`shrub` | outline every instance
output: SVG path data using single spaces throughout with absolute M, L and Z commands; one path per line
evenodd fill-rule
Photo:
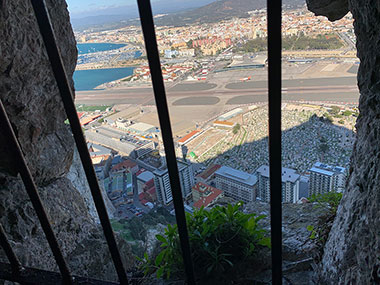
M 241 127 L 239 123 L 237 123 L 233 128 L 233 134 L 237 134 L 240 129 L 240 127 Z
M 310 239 L 315 240 L 317 247 L 317 254 L 315 257 L 317 264 L 321 259 L 324 252 L 324 246 L 326 242 L 334 220 L 336 215 L 336 212 L 342 197 L 342 193 L 331 191 L 333 192 L 322 193 L 324 194 L 313 195 L 310 199 L 311 202 L 315 202 L 317 203 L 315 207 L 320 208 L 324 208 L 329 211 L 324 215 L 319 218 L 318 223 L 315 227 L 310 225 L 306 227 L 309 232 L 310 230 Z
M 342 197 L 342 193 L 335 192 L 335 191 L 325 193 L 316 195 L 315 194 L 310 198 L 310 202 L 317 202 L 316 208 L 317 207 L 321 207 L 329 209 L 330 213 L 335 215 L 341 199 Z
M 344 116 L 350 116 L 354 113 L 348 110 L 345 110 L 343 113 Z
M 270 239 L 266 236 L 266 231 L 259 227 L 258 221 L 265 217 L 254 214 L 245 214 L 239 210 L 243 203 L 239 202 L 234 206 L 230 204 L 226 207 L 217 206 L 207 212 L 203 207 L 192 214 L 186 214 L 190 243 L 194 266 L 194 270 L 198 279 L 203 281 L 208 280 L 215 280 L 237 264 L 248 260 L 254 258 L 257 248 L 262 247 L 270 247 Z M 155 271 L 158 278 L 183 277 L 183 263 L 177 226 L 168 225 L 164 235 L 157 235 L 156 238 L 160 243 L 161 251 L 157 256 L 154 261 L 149 259 L 147 255 L 140 259 L 142 263 L 141 268 L 147 276 Z

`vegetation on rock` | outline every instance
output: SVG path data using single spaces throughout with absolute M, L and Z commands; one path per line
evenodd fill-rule
M 270 238 L 266 237 L 267 232 L 259 226 L 258 222 L 265 217 L 254 214 L 246 214 L 239 210 L 244 203 L 240 202 L 235 205 L 230 204 L 226 207 L 217 206 L 209 211 L 205 210 L 203 207 L 192 214 L 187 214 L 187 224 L 189 233 L 189 237 L 195 272 L 198 280 L 202 282 L 207 282 L 207 280 L 222 280 L 226 278 L 231 270 L 236 264 L 238 266 L 254 259 L 258 248 L 263 247 L 270 247 Z M 158 278 L 163 277 L 167 279 L 172 278 L 183 277 L 183 263 L 177 226 L 168 225 L 164 235 L 155 235 L 160 244 L 161 249 L 154 261 L 150 259 L 146 253 L 141 260 L 141 268 L 146 276 L 156 272 Z
M 342 197 L 342 193 L 332 191 L 325 193 L 316 195 L 312 195 L 310 202 L 316 203 L 314 207 L 319 208 L 324 208 L 328 210 L 327 214 L 320 217 L 318 223 L 315 227 L 310 225 L 306 228 L 310 232 L 310 239 L 315 240 L 318 247 L 318 253 L 316 257 L 316 261 L 319 262 L 323 255 L 324 245 L 326 244 L 328 236 L 335 218 L 338 207 Z

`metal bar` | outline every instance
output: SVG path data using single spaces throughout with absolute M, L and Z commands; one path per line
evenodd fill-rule
M 1 223 L 0 224 L 0 244 L 4 251 L 8 259 L 11 264 L 11 267 L 13 274 L 18 275 L 22 267 L 22 266 L 12 248 L 8 240 L 5 232 L 3 227 Z
M 21 271 L 19 275 L 15 275 L 12 270 L 12 266 L 6 263 L 0 262 L 0 280 L 6 280 L 16 282 L 23 284 L 44 285 L 49 285 L 66 284 L 59 273 L 29 267 L 25 268 Z M 83 277 L 77 276 L 73 276 L 73 284 L 76 285 L 115 285 L 119 283 L 100 280 L 92 278 Z
M 270 175 L 270 205 L 271 217 L 272 271 L 272 284 L 282 284 L 282 171 L 281 148 L 281 69 L 281 42 L 282 4 L 282 0 L 267 0 L 267 15 L 268 37 L 268 86 L 269 116 L 269 153 Z
M 67 79 L 67 75 L 63 65 L 62 57 L 58 49 L 50 18 L 44 0 L 31 0 L 34 11 L 38 24 L 47 52 L 58 87 L 70 125 L 83 166 L 89 185 L 104 233 L 119 280 L 121 284 L 128 284 L 128 280 L 121 258 L 105 205 L 99 186 L 85 140 L 73 100 L 74 96 Z
M 195 284 L 194 272 L 189 241 L 180 183 L 176 156 L 174 146 L 170 120 L 161 68 L 154 26 L 151 4 L 149 0 L 137 0 L 142 28 L 152 81 L 153 88 L 164 146 L 170 182 L 174 205 L 184 264 L 188 284 Z
M 41 225 L 60 271 L 64 280 L 69 284 L 71 284 L 71 276 L 67 265 L 65 261 L 56 238 L 50 224 L 49 219 L 46 213 L 37 190 L 37 189 L 22 152 L 2 102 L 0 98 L 0 124 L 2 133 L 6 139 L 14 157 L 20 174 L 26 190 L 34 208 Z

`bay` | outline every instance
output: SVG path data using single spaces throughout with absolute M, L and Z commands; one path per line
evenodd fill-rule
M 78 92 L 79 91 L 91 90 L 100 85 L 104 83 L 109 82 L 123 78 L 133 74 L 134 67 L 127 67 L 123 68 L 115 68 L 105 69 L 83 70 L 79 70 L 75 71 L 73 76 L 75 88 Z
M 123 44 L 103 43 L 79 43 L 81 44 L 77 44 L 78 53 L 79 55 L 103 51 L 118 49 L 127 45 Z

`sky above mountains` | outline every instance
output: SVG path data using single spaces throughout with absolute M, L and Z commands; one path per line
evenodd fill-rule
M 137 16 L 137 0 L 67 0 L 69 10 L 72 18 L 80 18 L 104 15 L 114 15 Z M 151 0 L 153 11 L 155 13 L 169 13 L 191 8 L 200 7 L 216 0 L 191 0 L 193 1 L 185 0 Z
M 94 15 L 108 13 L 110 10 L 117 9 L 123 6 L 137 5 L 135 0 L 67 0 L 68 7 L 71 15 L 75 16 L 82 17 Z

